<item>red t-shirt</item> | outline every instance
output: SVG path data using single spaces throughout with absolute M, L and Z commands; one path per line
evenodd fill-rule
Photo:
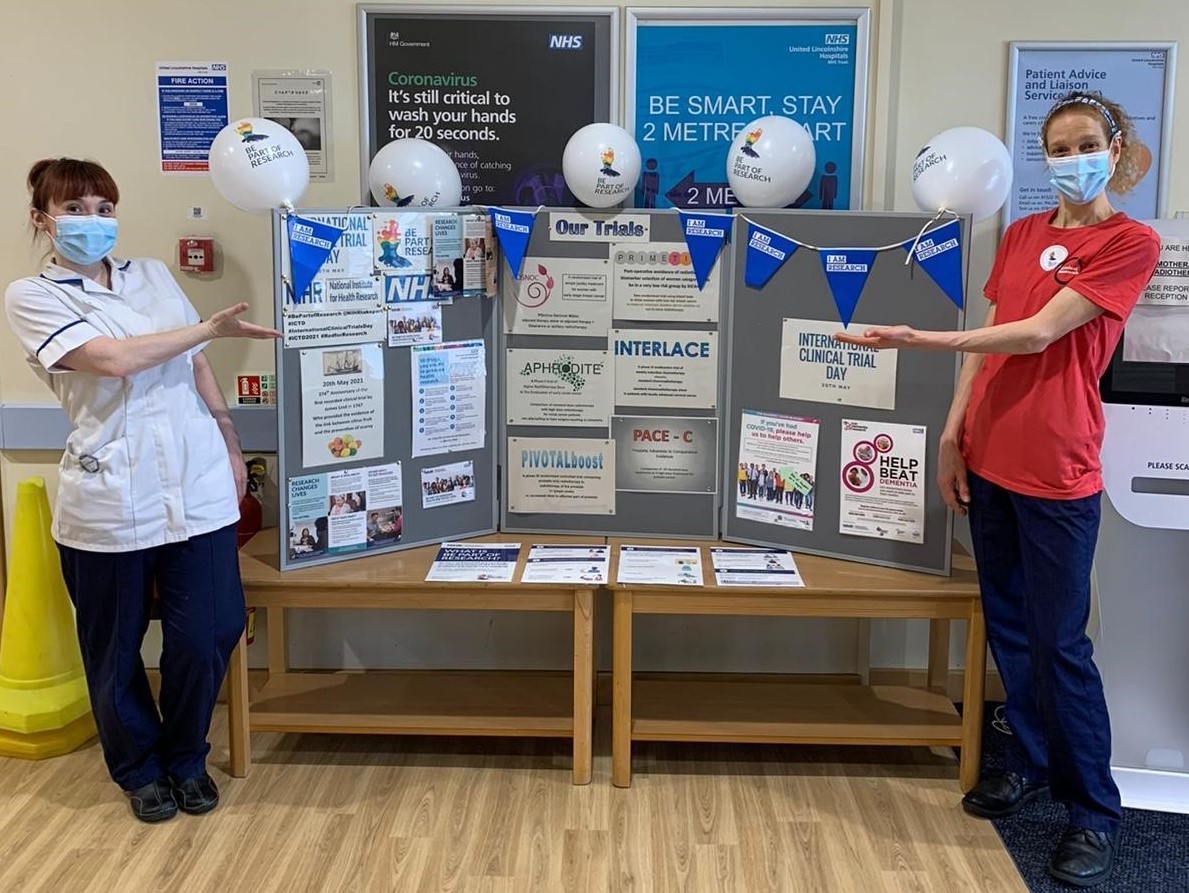
M 1098 384 L 1111 359 L 1128 316 L 1155 269 L 1161 247 L 1157 233 L 1119 211 L 1097 225 L 1069 228 L 1052 227 L 1053 210 L 1018 219 L 1005 233 L 985 289 L 985 296 L 995 304 L 995 325 L 1032 317 L 1066 285 L 1104 310 L 1101 315 L 1063 336 L 1037 355 L 987 354 L 975 379 L 965 419 L 961 449 L 969 470 L 1015 493 L 1055 499 L 1077 499 L 1102 490 L 1100 451 L 1105 427 Z

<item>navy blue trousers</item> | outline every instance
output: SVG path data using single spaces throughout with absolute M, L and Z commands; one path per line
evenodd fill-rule
M 1071 824 L 1112 833 L 1121 821 L 1120 795 L 1110 773 L 1111 739 L 1109 719 L 1101 678 L 1093 660 L 1093 646 L 1085 631 L 1090 609 L 1090 577 L 1100 519 L 1100 494 L 1074 500 L 1044 499 L 1011 492 L 971 473 L 969 517 L 990 647 L 1007 692 L 1006 714 L 1013 736 L 1008 748 L 1007 768 L 1035 781 L 1049 781 L 1053 798 L 1067 805 Z
M 185 541 L 132 552 L 92 552 L 59 545 L 63 575 L 75 608 L 79 641 L 93 711 L 105 759 L 113 780 L 127 792 L 169 775 L 178 780 L 200 775 L 205 771 L 210 722 L 227 663 L 244 627 L 245 607 L 238 565 L 236 527 L 232 525 Z M 154 702 L 140 649 L 149 623 L 154 582 L 158 591 L 162 628 L 160 711 Z

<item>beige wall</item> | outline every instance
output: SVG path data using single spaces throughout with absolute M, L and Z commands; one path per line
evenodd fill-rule
M 177 238 L 190 233 L 214 234 L 222 250 L 219 276 L 209 281 L 178 274 L 199 311 L 208 313 L 237 300 L 250 300 L 254 321 L 270 320 L 270 223 L 231 209 L 204 178 L 165 178 L 156 172 L 155 61 L 224 61 L 230 64 L 232 114 L 251 113 L 250 76 L 253 69 L 296 67 L 326 68 L 333 72 L 335 183 L 310 185 L 306 205 L 346 205 L 358 199 L 357 14 L 352 0 L 122 0 L 107 4 L 69 0 L 45 3 L 9 0 L 0 16 L 0 68 L 3 72 L 5 122 L 0 187 L 0 276 L 4 282 L 37 270 L 39 253 L 30 248 L 24 175 L 33 160 L 53 153 L 94 157 L 110 167 L 122 189 L 120 251 L 172 259 Z M 907 175 L 917 148 L 937 131 L 959 124 L 979 125 L 1002 135 L 1005 109 L 1007 42 L 1014 39 L 1153 39 L 1189 41 L 1189 12 L 1173 1 L 1123 4 L 1101 0 L 997 0 L 872 0 L 870 113 L 868 121 L 867 204 L 871 208 L 914 209 Z M 0 403 L 49 403 L 53 398 L 25 367 L 19 348 L 5 326 L 0 326 Z M 1182 60 L 1176 122 L 1169 209 L 1189 208 L 1189 60 Z M 223 342 L 209 349 L 225 389 L 238 371 L 272 369 L 271 347 L 261 343 Z M 0 485 L 9 517 L 17 479 L 44 473 L 52 489 L 56 458 L 43 453 L 10 453 L 0 459 Z M 972 263 L 972 288 L 979 289 L 989 267 L 998 229 L 993 220 L 977 228 Z M 187 222 L 185 208 L 204 205 L 210 217 L 200 225 Z M 752 2 L 748 6 L 843 5 Z

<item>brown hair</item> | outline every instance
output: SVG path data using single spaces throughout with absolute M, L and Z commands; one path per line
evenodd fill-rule
M 119 193 L 116 183 L 107 170 L 96 162 L 69 158 L 42 159 L 33 165 L 28 174 L 27 183 L 31 196 L 31 208 L 46 214 L 50 204 L 88 195 L 98 196 L 118 205 Z
M 1114 173 L 1108 185 L 1110 191 L 1121 195 L 1131 190 L 1148 171 L 1151 164 L 1151 153 L 1138 137 L 1131 118 L 1120 105 L 1104 97 L 1101 93 L 1088 91 L 1074 91 L 1061 98 L 1050 110 L 1044 121 L 1041 132 L 1042 142 L 1047 149 L 1047 137 L 1050 124 L 1066 112 L 1087 112 L 1097 117 L 1109 144 L 1117 136 L 1121 142 L 1121 154 Z

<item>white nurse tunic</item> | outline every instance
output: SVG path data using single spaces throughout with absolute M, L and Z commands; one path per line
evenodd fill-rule
M 99 335 L 120 338 L 156 333 L 197 323 L 201 319 L 164 264 L 154 259 L 108 260 L 111 265 L 111 289 L 51 262 L 39 276 L 17 280 L 8 287 L 5 298 L 7 316 L 36 373 L 53 390 L 74 427 L 62 459 L 52 534 L 63 545 L 90 551 L 133 551 L 180 541 L 236 523 L 239 518 L 237 492 L 225 442 L 195 384 L 191 351 L 150 369 L 123 378 L 105 377 L 66 370 L 57 365 L 65 354 Z

